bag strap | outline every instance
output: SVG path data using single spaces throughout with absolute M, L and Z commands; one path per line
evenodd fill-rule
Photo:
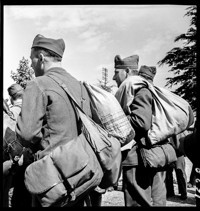
M 65 83 L 61 82 L 63 81 L 61 80 L 57 77 L 53 75 L 46 75 L 52 79 L 61 86 L 68 95 L 72 101 L 73 106 L 75 104 L 74 108 L 75 107 L 76 109 L 75 109 L 78 115 L 78 111 L 76 110 L 77 108 L 77 106 L 80 111 L 81 111 L 87 116 L 83 110 L 83 102 L 84 98 L 82 99 L 81 100 L 81 106 L 80 106 L 74 97 L 70 92 L 68 88 Z M 81 85 L 81 97 L 82 95 L 82 84 L 80 81 Z

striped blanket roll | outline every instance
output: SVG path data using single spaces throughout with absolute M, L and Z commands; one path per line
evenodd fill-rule
M 106 91 L 101 88 L 94 85 L 88 84 L 85 81 L 84 84 L 85 86 L 88 91 L 91 101 L 91 107 L 94 121 L 102 125 L 102 126 L 110 135 L 115 136 L 120 142 L 122 147 L 132 141 L 133 141 L 133 146 L 136 142 L 134 141 L 135 133 L 135 132 L 129 121 L 122 108 L 117 100 L 114 95 Z

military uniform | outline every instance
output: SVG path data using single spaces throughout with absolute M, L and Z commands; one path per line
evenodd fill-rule
M 138 145 L 135 145 L 131 150 L 122 152 L 123 160 L 123 187 L 125 202 L 125 206 L 142 206 L 147 207 L 152 205 L 155 206 L 166 206 L 166 190 L 164 181 L 165 179 L 165 172 L 157 172 L 157 170 L 153 169 L 144 168 L 140 163 L 137 149 Z M 138 144 L 143 139 L 144 143 L 147 136 L 147 133 L 151 126 L 152 112 L 152 106 L 153 100 L 151 92 L 147 88 L 143 87 L 136 90 L 134 87 L 128 87 L 129 79 L 133 80 L 135 76 L 134 75 L 123 81 L 115 95 L 118 100 L 122 106 L 132 125 L 135 131 L 135 140 Z M 142 65 L 138 73 L 141 77 L 145 77 L 151 84 L 156 73 L 156 68 Z M 124 64 L 125 68 L 133 63 L 137 67 L 138 56 L 134 57 L 134 56 L 125 59 L 121 61 L 119 56 L 116 56 L 115 67 L 121 69 Z M 114 79 L 117 79 L 117 75 L 115 75 Z M 125 89 L 130 89 L 129 92 Z M 132 101 L 130 104 L 130 98 Z
M 61 80 L 68 88 L 78 103 L 83 109 L 86 114 L 91 117 L 90 101 L 89 96 L 84 86 L 64 69 L 62 68 L 60 63 L 65 49 L 65 44 L 63 39 L 59 39 L 57 40 L 45 37 L 41 35 L 37 35 L 33 41 L 31 53 L 32 66 L 35 72 L 36 77 L 33 81 L 28 82 L 23 96 L 23 101 L 22 110 L 17 122 L 16 128 L 16 132 L 19 142 L 26 147 L 30 147 L 37 157 L 39 159 L 50 153 L 55 148 L 70 141 L 79 135 L 80 131 L 80 126 L 78 123 L 76 113 L 70 99 L 64 90 L 52 79 L 48 75 L 54 76 Z M 84 200 L 82 200 L 76 206 L 83 206 Z M 95 199 L 99 201 L 100 194 Z M 37 202 L 33 200 L 35 206 Z
M 151 206 L 152 204 L 151 199 L 153 199 L 153 206 L 166 206 L 166 190 L 164 181 L 165 179 L 165 172 L 156 172 L 158 171 L 140 167 L 138 162 L 137 145 L 128 151 L 127 155 L 123 155 L 124 158 L 123 163 L 123 180 L 126 206 Z M 131 113 L 129 117 L 131 123 L 134 129 L 136 134 L 135 139 L 137 143 L 142 138 L 144 138 L 147 132 L 151 125 L 152 109 L 152 96 L 150 92 L 147 88 L 141 88 L 136 94 L 134 99 L 130 107 Z
M 81 90 L 80 82 L 73 77 L 62 68 L 51 68 L 47 73 L 47 74 L 40 77 L 36 77 L 33 81 L 29 82 L 26 88 L 24 93 L 23 100 L 22 111 L 17 123 L 16 132 L 21 142 L 24 146 L 28 146 L 32 148 L 34 152 L 41 151 L 38 153 L 39 159 L 40 158 L 47 154 L 58 145 L 63 144 L 71 140 L 78 135 L 76 115 L 73 107 L 70 100 L 65 92 L 56 82 L 51 79 L 48 75 L 49 74 L 53 75 L 57 77 L 65 83 L 73 94 L 79 104 L 81 105 L 82 93 L 85 98 L 84 103 L 84 111 L 91 117 L 90 103 L 89 98 L 86 89 Z

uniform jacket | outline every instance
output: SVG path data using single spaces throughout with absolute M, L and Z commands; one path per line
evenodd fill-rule
M 88 94 L 85 88 L 80 86 L 80 82 L 72 76 L 66 71 L 62 68 L 52 68 L 44 75 L 36 78 L 28 83 L 23 96 L 23 101 L 21 114 L 19 116 L 16 127 L 16 133 L 20 142 L 26 147 L 30 147 L 35 153 L 40 150 L 39 157 L 40 158 L 47 154 L 58 145 L 63 144 L 69 141 L 78 136 L 78 134 L 76 114 L 70 100 L 64 90 L 54 81 L 49 77 L 47 75 L 51 74 L 56 76 L 66 84 L 68 88 L 75 98 L 81 106 L 81 96 L 84 96 L 83 110 L 91 117 L 90 103 Z
M 130 112 L 128 116 L 129 119 L 134 129 L 136 134 L 135 139 L 136 142 L 140 141 L 141 139 L 145 139 L 147 135 L 147 131 L 150 129 L 152 116 L 152 106 L 153 98 L 151 93 L 149 89 L 144 87 L 142 87 L 137 90 L 134 94 L 134 98 L 132 102 L 129 107 Z M 136 145 L 129 151 L 124 151 L 122 155 L 123 155 L 123 165 L 126 166 L 131 166 L 138 165 L 138 158 L 136 148 L 137 150 L 137 145 Z M 124 85 L 126 83 L 126 79 L 125 81 Z

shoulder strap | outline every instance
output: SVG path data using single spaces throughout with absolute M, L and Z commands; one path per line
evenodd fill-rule
M 75 108 L 78 107 L 85 115 L 85 113 L 82 108 L 83 102 L 82 100 L 81 103 L 81 108 L 73 96 L 70 92 L 68 88 L 65 83 L 64 83 L 57 77 L 52 75 L 48 75 L 48 77 L 50 77 L 52 79 L 61 86 L 68 95 L 72 101 L 73 104 L 75 104 Z M 82 82 L 81 84 L 81 95 L 82 93 Z

